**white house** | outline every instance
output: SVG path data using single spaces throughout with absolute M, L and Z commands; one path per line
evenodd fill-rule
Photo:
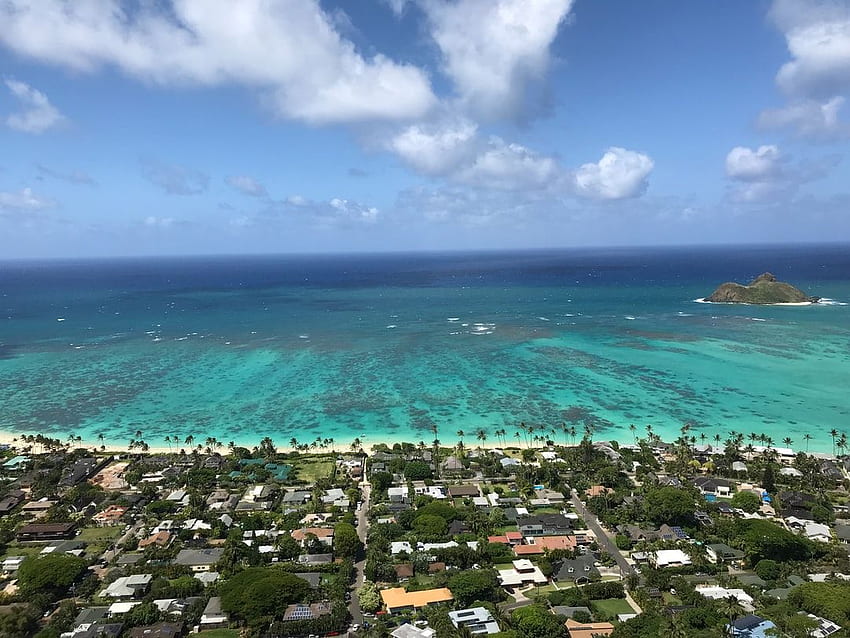
M 501 584 L 506 587 L 518 587 L 531 584 L 546 584 L 548 580 L 538 567 L 529 560 L 525 559 L 521 559 L 512 561 L 513 568 L 505 570 L 498 570 L 499 578 Z
M 753 598 L 746 593 L 743 589 L 727 589 L 719 586 L 703 585 L 696 586 L 696 592 L 705 597 L 715 600 L 721 600 L 733 597 L 737 600 L 746 611 L 751 611 L 754 609 L 753 604 Z
M 654 564 L 656 568 L 673 567 L 679 567 L 693 564 L 690 558 L 683 550 L 676 549 L 670 550 L 659 550 L 648 554 L 649 561 Z

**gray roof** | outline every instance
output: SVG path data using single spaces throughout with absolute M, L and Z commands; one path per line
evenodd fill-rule
M 175 564 L 188 566 L 199 565 L 212 565 L 218 562 L 225 551 L 221 548 L 209 548 L 200 550 L 190 549 L 184 549 L 180 551 L 174 561 Z
M 301 579 L 306 581 L 314 589 L 319 587 L 321 581 L 322 573 L 292 573 L 296 576 Z

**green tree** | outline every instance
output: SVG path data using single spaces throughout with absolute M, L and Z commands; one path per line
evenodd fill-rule
M 697 508 L 697 504 L 693 494 L 689 490 L 673 487 L 662 487 L 649 490 L 645 498 L 645 510 L 647 518 L 657 523 L 679 524 L 690 522 Z
M 335 524 L 333 544 L 334 550 L 337 556 L 345 558 L 353 558 L 358 552 L 362 545 L 355 527 L 349 523 L 343 522 Z
M 476 601 L 498 601 L 501 593 L 497 572 L 491 569 L 471 569 L 455 573 L 449 578 L 447 585 L 458 603 L 465 607 Z
M 382 600 L 376 585 L 372 582 L 367 581 L 357 592 L 358 599 L 362 610 L 368 613 L 375 613 L 381 608 Z
M 306 601 L 310 591 L 310 585 L 303 579 L 279 569 L 254 567 L 239 572 L 220 587 L 222 607 L 228 613 L 245 620 L 251 625 L 255 625 L 282 613 L 288 604 Z
M 407 463 L 404 468 L 404 475 L 407 480 L 425 480 L 433 477 L 433 473 L 429 464 L 423 461 L 413 461 Z
M 393 482 L 393 475 L 388 472 L 376 472 L 371 475 L 370 481 L 372 486 L 376 491 L 381 492 L 387 490 L 387 488 L 391 486 Z
M 758 510 L 761 505 L 761 498 L 751 491 L 739 491 L 734 494 L 730 503 L 732 507 L 739 508 L 745 512 L 752 513 Z
M 761 484 L 762 488 L 769 493 L 774 493 L 776 488 L 775 481 L 775 471 L 772 463 L 768 463 L 765 467 L 762 477 Z
M 440 516 L 431 514 L 422 514 L 415 518 L 413 524 L 413 528 L 416 533 L 426 538 L 433 538 L 444 537 L 447 532 L 448 525 L 446 520 Z
M 54 596 L 62 595 L 79 578 L 86 568 L 86 561 L 73 555 L 53 552 L 44 556 L 30 557 L 23 561 L 18 571 L 18 585 L 21 592 L 24 596 L 42 593 Z
M 762 559 L 755 565 L 754 570 L 759 577 L 766 581 L 777 580 L 781 574 L 781 570 L 780 566 L 776 561 L 768 559 Z
M 810 559 L 814 552 L 813 543 L 773 523 L 763 520 L 750 520 L 743 522 L 742 528 L 744 532 L 743 537 L 744 546 L 751 563 L 756 563 L 763 559 L 781 557 L 784 561 L 797 560 L 801 561 Z
M 554 615 L 543 605 L 534 604 L 514 610 L 511 616 L 511 621 L 518 634 L 526 638 L 562 638 L 567 636 L 566 629 L 558 617 Z

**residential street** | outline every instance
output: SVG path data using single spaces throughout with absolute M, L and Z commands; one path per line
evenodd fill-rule
M 577 492 L 573 489 L 571 492 L 571 501 L 576 511 L 579 515 L 586 523 L 589 529 L 595 534 L 599 546 L 613 557 L 620 569 L 621 575 L 624 579 L 634 572 L 633 568 L 622 554 L 605 530 L 603 529 L 596 516 L 586 508 L 579 498 Z
M 364 620 L 357 595 L 356 590 L 363 585 L 365 579 L 364 574 L 365 558 L 355 563 L 356 574 L 349 608 L 353 623 L 362 625 Z M 362 498 L 362 505 L 357 513 L 357 529 L 358 535 L 365 548 L 366 538 L 368 529 L 367 520 L 367 515 L 370 505 L 370 501 L 371 485 L 365 481 L 361 484 Z

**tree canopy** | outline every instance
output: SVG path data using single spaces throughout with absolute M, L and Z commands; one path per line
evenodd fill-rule
M 645 504 L 645 510 L 648 518 L 656 523 L 679 524 L 690 522 L 697 508 L 697 503 L 691 491 L 685 489 L 667 486 L 653 489 L 646 493 Z
M 69 588 L 86 569 L 86 562 L 81 558 L 67 554 L 54 552 L 41 557 L 30 557 L 23 561 L 18 571 L 19 587 L 22 594 L 27 595 L 42 593 L 54 595 L 61 595 Z
M 266 618 L 270 618 L 282 613 L 286 606 L 293 603 L 304 602 L 310 592 L 310 586 L 305 580 L 279 569 L 255 567 L 241 571 L 221 586 L 220 591 L 222 606 L 224 610 L 253 624 Z

